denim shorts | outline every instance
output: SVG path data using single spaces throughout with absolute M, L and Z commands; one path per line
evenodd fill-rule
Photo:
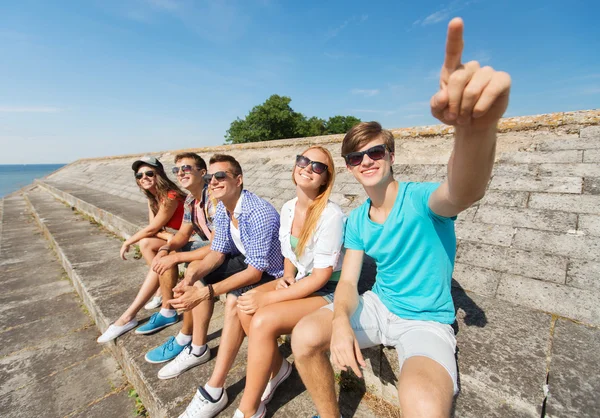
M 202 281 L 204 285 L 217 283 L 239 272 L 246 270 L 248 266 L 245 262 L 246 256 L 239 254 L 235 256 L 227 255 L 224 262 L 216 269 L 205 277 Z M 244 293 L 254 288 L 270 281 L 274 280 L 274 277 L 264 272 L 259 282 L 230 291 L 228 294 L 232 294 L 238 297 Z
M 314 293 L 314 295 L 321 296 L 329 303 L 333 303 L 334 295 L 335 290 L 338 282 L 336 281 L 328 281 L 323 287 Z
M 453 328 L 449 325 L 433 321 L 427 321 L 403 319 L 390 312 L 377 296 L 372 291 L 367 291 L 360 297 L 358 306 L 351 318 L 351 325 L 361 349 L 379 345 L 392 346 L 396 348 L 400 369 L 405 360 L 413 356 L 422 356 L 430 358 L 444 367 L 448 372 L 452 380 L 455 394 L 458 393 L 457 368 L 455 355 L 456 341 Z M 324 307 L 333 311 L 333 303 Z

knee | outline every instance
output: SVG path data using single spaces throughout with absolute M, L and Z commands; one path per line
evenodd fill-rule
M 151 239 L 149 238 L 142 238 L 138 243 L 139 247 L 141 252 L 144 253 L 151 251 L 153 249 L 152 246 Z
M 233 318 L 238 316 L 237 299 L 236 297 L 232 295 L 228 295 L 226 299 L 225 306 L 225 316 L 228 318 Z
M 292 335 L 292 349 L 296 358 L 303 357 L 308 357 L 320 352 L 327 351 L 329 344 L 330 337 L 325 334 L 319 324 L 318 319 L 309 316 L 300 320 L 293 330 Z
M 413 381 L 410 385 L 402 385 L 398 390 L 400 404 L 404 418 L 425 417 L 446 418 L 450 416 L 453 395 L 451 393 L 432 382 L 417 382 Z
M 259 309 L 252 317 L 250 324 L 249 331 L 249 335 L 253 336 L 253 337 L 261 335 L 276 336 L 276 322 L 277 318 Z

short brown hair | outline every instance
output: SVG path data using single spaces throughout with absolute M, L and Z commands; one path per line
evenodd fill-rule
M 224 154 L 214 154 L 210 159 L 209 164 L 217 163 L 222 162 L 228 162 L 232 169 L 234 177 L 243 174 L 241 166 L 237 160 L 232 156 Z M 244 188 L 243 181 L 241 185 L 242 191 Z
M 204 159 L 197 154 L 192 152 L 183 152 L 185 153 L 180 153 L 176 155 L 174 159 L 174 163 L 176 163 L 180 160 L 185 159 L 193 159 L 195 162 L 197 168 L 207 170 L 206 161 L 205 163 Z
M 342 143 L 342 156 L 346 156 L 348 154 L 357 150 L 366 144 L 376 139 L 383 139 L 390 153 L 395 153 L 395 144 L 393 134 L 388 130 L 383 129 L 379 123 L 375 121 L 370 122 L 361 122 L 350 129 L 345 136 Z

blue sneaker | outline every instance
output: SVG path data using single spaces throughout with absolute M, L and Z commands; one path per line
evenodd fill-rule
M 150 317 L 149 321 L 144 324 L 136 329 L 134 333 L 144 335 L 153 333 L 174 324 L 178 322 L 179 318 L 177 314 L 171 317 L 166 317 L 157 312 Z
M 150 363 L 157 364 L 166 362 L 171 360 L 178 356 L 187 346 L 191 345 L 191 343 L 184 345 L 179 345 L 174 337 L 170 337 L 165 343 L 149 351 L 145 356 L 145 360 Z

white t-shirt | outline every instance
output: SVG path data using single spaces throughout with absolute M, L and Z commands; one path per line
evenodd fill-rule
M 232 239 L 235 245 L 240 252 L 246 257 L 246 251 L 243 244 L 241 239 L 241 235 L 239 229 L 235 227 L 232 221 L 230 221 L 230 231 Z M 237 219 L 240 215 L 242 211 L 242 207 L 243 193 L 242 193 L 237 201 L 236 206 L 234 210 L 233 217 Z
M 329 201 L 319 220 L 312 236 L 308 241 L 302 254 L 298 259 L 292 248 L 290 239 L 296 204 L 298 199 L 294 198 L 283 205 L 280 216 L 280 230 L 279 235 L 283 256 L 291 261 L 297 270 L 296 281 L 301 279 L 312 272 L 313 268 L 322 268 L 333 267 L 333 271 L 341 270 L 343 259 L 343 245 L 345 225 L 347 218 L 339 206 L 333 202 Z

